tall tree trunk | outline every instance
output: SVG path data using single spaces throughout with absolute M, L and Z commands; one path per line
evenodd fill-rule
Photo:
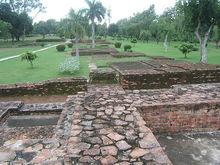
M 165 40 L 164 39 L 164 44 L 165 52 L 169 51 L 168 50 L 168 33 L 166 33 Z
M 208 62 L 207 53 L 206 47 L 206 43 L 203 39 L 201 44 L 200 42 L 200 56 L 201 54 L 200 61 L 202 63 L 207 63 Z
M 23 35 L 22 40 L 25 41 L 26 30 L 24 26 L 23 33 Z
M 95 48 L 95 23 L 93 19 L 92 22 L 92 48 Z
M 203 38 L 199 32 L 200 27 L 201 29 L 201 23 L 199 19 L 199 22 L 195 32 L 196 36 L 198 39 L 200 43 L 200 62 L 203 63 L 207 63 L 208 61 L 207 49 L 206 47 L 209 37 L 210 33 L 212 29 L 213 25 L 210 25 L 210 26 L 207 32 L 206 32 L 204 37 Z
M 79 50 L 78 45 L 79 39 L 77 37 L 75 40 L 75 47 L 76 53 L 76 57 L 79 58 Z
M 219 47 L 219 45 L 220 41 L 215 41 L 216 45 L 216 49 L 220 48 Z

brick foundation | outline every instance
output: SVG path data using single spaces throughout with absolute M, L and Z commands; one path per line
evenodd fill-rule
M 89 82 L 93 84 L 100 83 L 107 83 L 105 84 L 117 83 L 117 77 L 116 73 L 113 69 L 109 68 L 97 68 L 99 69 L 94 69 L 90 71 L 89 78 Z
M 220 66 L 215 65 L 201 64 L 194 64 L 186 62 L 175 61 L 169 60 L 153 60 L 151 61 L 135 62 L 119 63 L 113 64 L 112 67 L 119 72 L 119 80 L 124 89 L 128 89 L 132 90 L 139 89 L 152 89 L 169 88 L 173 85 L 180 84 L 189 84 L 212 83 L 216 83 L 220 82 Z
M 149 106 L 141 107 L 140 106 L 139 111 L 146 122 L 147 127 L 151 128 L 152 131 L 158 133 L 171 133 L 190 132 L 194 131 L 196 132 L 215 131 L 219 131 L 220 129 L 220 101 L 209 101 L 207 102 L 202 102 L 175 104 L 161 104 Z
M 62 79 L 58 79 L 46 81 L 38 83 L 26 84 L 3 85 L 0 85 L 0 96 L 12 96 L 31 95 L 54 95 L 71 94 L 75 94 L 80 91 L 86 91 L 87 89 L 87 80 L 84 78 L 60 78 Z

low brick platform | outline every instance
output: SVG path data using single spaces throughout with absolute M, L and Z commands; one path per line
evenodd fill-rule
M 0 96 L 14 96 L 33 95 L 56 95 L 73 94 L 82 91 L 86 91 L 87 89 L 87 79 L 85 78 L 60 78 L 58 79 L 50 80 L 37 83 L 29 83 L 6 85 L 0 85 Z
M 117 72 L 114 70 L 110 68 L 97 68 L 95 69 L 91 69 L 90 71 L 89 78 L 89 82 L 92 84 L 102 83 L 107 84 L 112 84 L 117 83 Z
M 111 44 L 112 44 L 112 43 L 103 39 L 96 39 L 95 42 L 97 44 L 109 44 L 107 45 Z M 79 43 L 90 44 L 92 44 L 92 40 L 88 40 L 82 39 L 84 40 L 80 40 Z
M 147 56 L 143 53 L 135 52 L 117 52 L 119 53 L 114 53 L 110 54 L 113 56 L 111 57 L 119 58 L 134 57 L 143 57 Z
M 148 57 L 154 60 L 175 60 L 175 58 L 168 57 L 164 56 L 158 56 L 146 55 Z
M 155 90 L 144 90 L 124 91 L 120 86 L 116 85 L 94 86 L 96 85 L 89 86 L 88 92 L 81 92 L 76 95 L 69 96 L 60 117 L 54 136 L 49 139 L 34 140 L 8 141 L 0 148 L 0 162 L 8 162 L 32 164 L 119 164 L 147 164 L 168 165 L 172 164 L 155 138 L 151 130 L 155 131 L 159 122 L 161 130 L 167 124 L 162 117 L 166 115 L 168 123 L 172 123 L 165 131 L 174 130 L 178 124 L 178 128 L 182 128 L 179 115 L 184 115 L 183 120 L 195 117 L 192 121 L 198 121 L 190 131 L 200 131 L 209 129 L 220 130 L 220 117 L 219 113 L 220 97 L 220 84 L 200 84 L 196 85 L 175 86 L 171 89 Z M 198 114 L 204 115 L 203 120 L 197 120 Z M 158 122 L 148 122 L 154 116 Z M 174 104 L 182 104 L 181 110 Z M 195 105 L 189 107 L 190 103 Z M 206 122 L 212 120 L 215 122 Z M 215 101 L 215 105 L 211 104 Z M 159 108 L 151 108 L 154 106 Z
M 80 56 L 84 56 L 99 55 L 110 55 L 112 53 L 117 53 L 118 51 L 114 48 L 83 48 L 79 49 Z M 75 56 L 75 52 L 77 51 L 73 50 L 71 53 L 71 55 Z
M 193 64 L 188 62 L 169 60 L 148 60 L 150 61 L 134 62 L 130 62 L 118 63 L 112 64 L 112 67 L 119 72 L 119 79 L 120 83 L 124 89 L 132 89 L 130 90 L 139 89 L 153 89 L 168 88 L 173 85 L 180 84 L 189 84 L 212 83 L 216 83 L 220 82 L 220 66 L 216 65 L 200 64 Z

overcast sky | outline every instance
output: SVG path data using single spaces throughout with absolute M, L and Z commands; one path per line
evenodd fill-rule
M 174 6 L 176 0 L 100 0 L 106 8 L 110 8 L 111 10 L 112 18 L 111 22 L 116 22 L 122 18 L 126 18 L 133 15 L 135 13 L 140 12 L 148 8 L 149 8 L 150 5 L 154 4 L 156 9 L 157 14 L 160 14 L 168 7 Z M 84 0 L 41 0 L 44 5 L 46 8 L 46 13 L 42 13 L 38 15 L 34 21 L 37 22 L 41 20 L 53 19 L 60 20 L 60 18 L 64 18 L 68 13 L 69 9 L 72 8 L 78 10 L 82 8 L 88 7 L 87 6 Z

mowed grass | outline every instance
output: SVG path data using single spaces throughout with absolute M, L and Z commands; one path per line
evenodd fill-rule
M 158 45 L 156 42 L 151 42 L 147 43 L 139 42 L 134 46 L 133 44 L 128 41 L 118 41 L 123 43 L 122 47 L 126 44 L 132 45 L 133 46 L 132 50 L 136 52 L 142 52 L 146 54 L 146 55 L 157 56 L 162 56 L 175 58 L 177 60 L 185 60 L 197 63 L 201 60 L 200 59 L 199 51 L 193 52 L 192 52 L 189 54 L 187 59 L 185 59 L 183 54 L 179 51 L 177 47 L 182 43 L 178 42 L 171 42 L 169 45 L 168 51 L 166 53 L 164 47 L 162 42 L 161 41 Z M 208 63 L 211 64 L 220 64 L 220 49 L 216 49 L 214 44 L 210 43 L 209 43 L 207 51 L 208 51 Z M 119 49 L 119 50 L 123 51 L 123 48 Z M 199 45 L 196 46 L 199 47 Z M 112 41 L 115 42 L 117 41 Z
M 25 83 L 23 82 L 36 82 L 51 79 L 62 77 L 71 76 L 88 76 L 88 65 L 90 58 L 86 57 L 81 57 L 80 60 L 81 66 L 80 71 L 73 75 L 68 75 L 60 74 L 59 71 L 59 65 L 69 56 L 71 49 L 67 49 L 67 51 L 61 53 L 57 52 L 56 48 L 52 48 L 45 51 L 37 53 L 38 57 L 34 62 L 34 66 L 33 70 L 30 66 L 30 64 L 25 61 L 21 61 L 21 60 L 22 59 L 18 58 L 12 60 L 6 61 L 0 63 L 0 84 Z
M 35 46 L 37 47 L 29 47 L 13 48 L 0 48 L 0 59 L 3 58 L 9 57 L 12 56 L 19 55 L 28 51 L 33 51 L 38 50 L 43 48 L 39 46 Z
M 0 40 L 0 59 L 8 57 L 22 54 L 28 51 L 33 51 L 38 50 L 44 48 L 48 46 L 51 46 L 57 44 L 56 42 L 46 43 L 45 41 L 45 47 L 43 47 L 39 46 L 43 43 L 35 43 L 36 39 L 40 39 L 43 37 L 41 36 L 38 36 L 34 37 L 27 37 L 26 36 L 25 41 L 21 41 L 12 43 L 9 39 L 9 41 L 6 41 Z M 45 39 L 53 39 L 58 37 L 48 37 Z M 31 45 L 33 44 L 34 46 Z
M 34 69 L 31 69 L 30 64 L 25 61 L 22 62 L 20 58 L 13 59 L 8 61 L 0 62 L 0 84 L 8 84 L 32 82 L 37 82 L 46 80 L 51 79 L 63 77 L 82 77 L 80 76 L 88 77 L 89 73 L 89 69 L 88 67 L 90 63 L 95 63 L 99 67 L 107 67 L 113 62 L 136 61 L 144 60 L 148 60 L 150 58 L 146 57 L 118 58 L 114 58 L 111 56 L 80 56 L 80 70 L 74 74 L 63 74 L 59 73 L 59 66 L 66 58 L 70 56 L 71 48 L 67 48 L 65 52 L 57 52 L 56 48 L 50 48 L 50 49 L 37 53 L 38 57 L 34 64 Z M 145 43 L 140 42 L 134 46 L 136 47 L 131 48 L 136 52 L 142 52 L 148 55 L 155 56 L 161 56 L 172 57 L 178 60 L 183 60 L 188 60 L 192 62 L 199 62 L 200 57 L 198 52 L 193 52 L 189 54 L 187 59 L 184 58 L 180 51 L 176 47 L 181 43 L 171 43 L 167 52 L 164 51 L 163 43 L 156 44 L 155 42 Z M 220 64 L 220 50 L 216 49 L 211 43 L 208 48 L 209 58 L 209 63 L 214 64 Z M 128 44 L 133 45 L 129 41 L 125 41 L 122 45 Z M 123 51 L 122 47 L 119 51 Z M 24 48 L 26 51 L 28 50 Z

